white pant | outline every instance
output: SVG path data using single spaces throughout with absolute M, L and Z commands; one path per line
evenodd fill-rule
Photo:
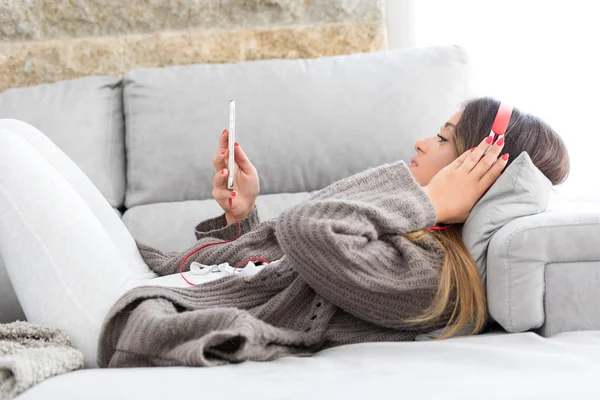
M 0 123 L 0 251 L 8 274 L 28 321 L 56 326 L 66 331 L 75 346 L 83 352 L 87 367 L 95 367 L 98 336 L 103 319 L 111 306 L 125 291 L 156 276 L 143 261 L 133 239 L 117 214 L 90 180 L 54 143 L 33 126 L 18 120 L 2 119 Z

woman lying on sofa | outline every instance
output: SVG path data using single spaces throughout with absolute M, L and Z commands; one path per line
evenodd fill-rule
M 88 366 L 117 367 L 172 365 L 211 365 L 248 360 L 264 361 L 287 355 L 307 355 L 329 347 L 371 341 L 414 340 L 418 335 L 445 327 L 441 338 L 480 332 L 487 320 L 485 294 L 476 265 L 463 242 L 460 230 L 473 207 L 511 162 L 509 154 L 517 156 L 524 152 L 552 184 L 561 183 L 569 173 L 569 158 L 562 140 L 549 126 L 537 118 L 513 109 L 504 139 L 487 138 L 501 103 L 489 98 L 471 100 L 445 123 L 436 135 L 415 142 L 416 155 L 409 165 L 401 161 L 376 167 L 341 180 L 313 194 L 308 200 L 286 210 L 274 220 L 259 222 L 255 201 L 260 191 L 258 173 L 240 146 L 236 146 L 236 186 L 233 192 L 226 189 L 227 165 L 227 131 L 223 131 L 213 163 L 215 170 L 213 196 L 226 213 L 196 226 L 196 245 L 182 253 L 166 253 L 134 241 L 108 203 L 79 169 L 36 129 L 19 121 L 0 124 L 2 155 L 0 169 L 14 168 L 19 174 L 2 174 L 0 204 L 1 226 L 9 226 L 20 244 L 3 256 L 16 293 L 29 321 L 62 327 L 83 352 Z M 231 276 L 188 288 L 160 287 L 151 281 L 158 275 L 168 275 L 190 270 L 190 263 L 243 265 L 244 261 L 258 256 L 270 262 L 255 276 Z M 229 241 L 201 249 L 189 258 L 185 256 L 208 243 Z

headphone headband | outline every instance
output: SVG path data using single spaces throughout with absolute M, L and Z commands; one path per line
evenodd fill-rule
M 493 123 L 491 132 L 489 136 L 493 138 L 493 142 L 499 139 L 504 137 L 512 114 L 513 107 L 505 103 L 501 102 Z

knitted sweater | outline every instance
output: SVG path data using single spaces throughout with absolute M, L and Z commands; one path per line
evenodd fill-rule
M 228 263 L 236 265 L 251 257 L 261 257 L 274 262 L 255 275 L 247 277 L 230 276 L 189 288 L 146 286 L 133 288 L 116 301 L 104 321 L 99 340 L 98 363 L 102 367 L 170 366 L 177 365 L 209 366 L 247 360 L 264 361 L 287 355 L 308 355 L 331 346 L 374 341 L 406 341 L 445 325 L 447 316 L 428 323 L 408 324 L 405 319 L 421 314 L 434 299 L 444 256 L 442 248 L 431 238 L 415 244 L 401 235 L 434 225 L 436 221 L 435 209 L 428 197 L 412 176 L 405 163 L 399 161 L 372 168 L 336 182 L 312 195 L 309 199 L 284 211 L 277 218 L 260 223 L 256 209 L 240 221 L 244 233 L 234 241 L 207 247 L 188 259 L 184 271 L 194 261 L 206 264 Z M 151 269 L 161 275 L 178 273 L 180 263 L 186 255 L 206 243 L 233 239 L 238 233 L 237 223 L 226 226 L 225 215 L 201 222 L 195 229 L 197 244 L 182 253 L 165 253 L 138 242 L 141 254 Z

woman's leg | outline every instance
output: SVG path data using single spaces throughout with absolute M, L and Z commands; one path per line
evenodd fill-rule
M 96 366 L 96 351 L 99 332 L 104 317 L 117 298 L 130 288 L 149 277 L 149 269 L 139 264 L 129 263 L 122 250 L 112 237 L 114 230 L 118 224 L 107 223 L 110 213 L 100 211 L 88 202 L 91 195 L 79 193 L 65 177 L 19 132 L 0 127 L 0 250 L 9 276 L 29 322 L 53 325 L 64 329 L 70 336 L 75 346 L 82 350 L 88 367 Z M 106 202 L 104 208 L 115 213 Z M 102 220 L 97 217 L 98 213 L 107 219 Z
M 14 119 L 0 119 L 0 129 L 5 128 L 18 134 L 37 150 L 44 159 L 57 170 L 82 198 L 96 216 L 123 256 L 132 272 L 136 275 L 146 275 L 149 278 L 158 276 L 150 271 L 144 262 L 130 233 L 120 218 L 101 193 L 84 172 L 60 149 L 43 133 L 28 123 Z

